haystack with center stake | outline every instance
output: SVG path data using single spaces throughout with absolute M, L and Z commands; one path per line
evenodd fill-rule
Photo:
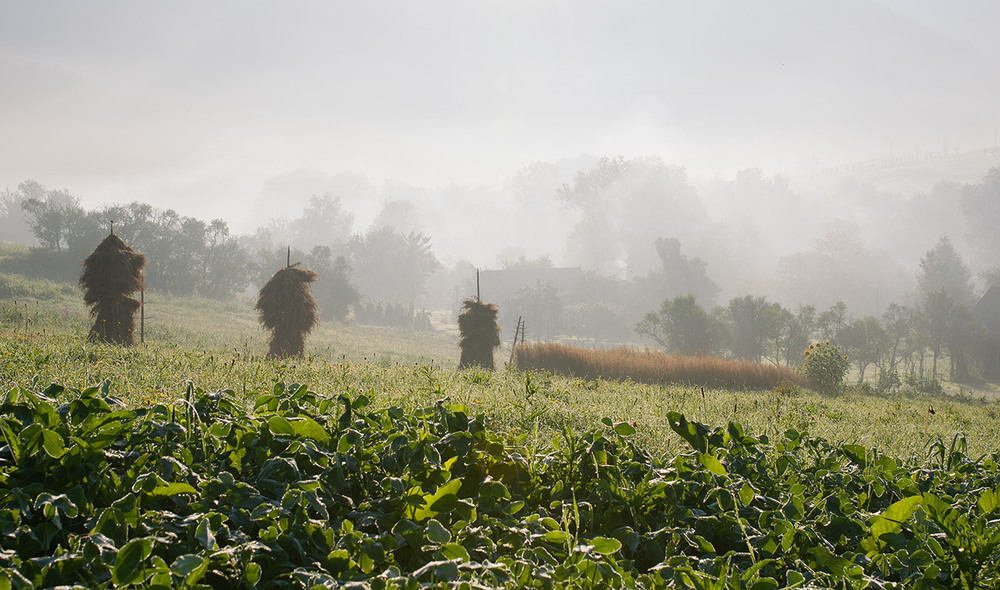
M 297 263 L 281 269 L 261 288 L 255 308 L 259 313 L 259 320 L 263 327 L 272 332 L 268 356 L 282 358 L 303 355 L 306 336 L 318 322 L 317 305 L 310 291 L 309 284 L 317 279 L 317 273 L 311 270 L 299 268 Z
M 495 304 L 483 303 L 478 297 L 474 298 L 469 297 L 463 301 L 463 310 L 458 317 L 460 336 L 459 344 L 461 351 L 459 368 L 478 367 L 494 370 L 493 352 L 500 344 L 500 328 L 497 320 L 498 308 Z
M 130 345 L 134 343 L 135 312 L 140 309 L 140 302 L 128 296 L 143 288 L 142 270 L 145 265 L 145 257 L 133 250 L 116 235 L 111 232 L 83 262 L 83 270 L 78 283 L 84 291 L 85 302 L 91 309 L 90 313 L 96 320 L 88 335 L 88 339 L 122 345 Z

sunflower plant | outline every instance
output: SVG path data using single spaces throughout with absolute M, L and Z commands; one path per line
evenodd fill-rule
M 818 390 L 825 392 L 836 392 L 841 385 L 849 367 L 848 356 L 843 354 L 839 347 L 832 345 L 828 342 L 812 344 L 804 352 L 804 359 L 801 370 L 813 383 Z

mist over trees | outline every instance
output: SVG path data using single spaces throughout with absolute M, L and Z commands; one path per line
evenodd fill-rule
M 638 158 L 631 160 L 604 158 L 589 170 L 579 172 L 571 185 L 563 184 L 557 191 L 557 198 L 570 208 L 579 212 L 581 217 L 567 239 L 569 263 L 621 278 L 631 278 L 656 267 L 658 250 L 650 247 L 657 239 L 668 236 L 681 240 L 691 237 L 708 228 L 708 215 L 694 188 L 689 184 L 685 170 L 681 167 L 665 165 L 659 158 Z
M 458 302 L 475 293 L 475 269 L 538 273 L 503 293 L 482 293 L 498 303 L 501 331 L 511 332 L 520 316 L 530 339 L 585 338 L 600 342 L 641 342 L 684 354 L 717 354 L 794 366 L 812 339 L 829 340 L 848 351 L 858 373 L 891 385 L 902 374 L 923 375 L 923 350 L 929 352 L 929 374 L 938 373 L 937 360 L 947 354 L 951 374 L 964 379 L 977 372 L 971 350 L 983 338 L 971 310 L 979 295 L 1000 280 L 999 168 L 971 184 L 946 182 L 904 195 L 853 179 L 801 191 L 784 178 L 750 168 L 727 180 L 694 186 L 683 169 L 654 158 L 617 157 L 530 164 L 514 174 L 499 190 L 468 186 L 420 187 L 391 183 L 377 189 L 360 174 L 345 175 L 306 198 L 281 193 L 295 184 L 288 178 L 269 188 L 268 201 L 303 204 L 298 212 L 286 205 L 256 229 L 236 236 L 222 218 L 206 221 L 136 202 L 86 210 L 68 189 L 50 189 L 31 179 L 0 194 L 0 227 L 10 228 L 4 239 L 35 243 L 25 255 L 3 258 L 0 270 L 67 279 L 114 224 L 115 232 L 147 258 L 146 286 L 166 293 L 225 298 L 253 292 L 290 258 L 319 273 L 313 290 L 322 319 L 427 327 L 430 323 L 420 310 L 447 309 L 457 313 Z

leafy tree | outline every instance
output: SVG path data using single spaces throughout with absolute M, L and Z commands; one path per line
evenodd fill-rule
M 351 268 L 346 256 L 333 256 L 331 247 L 326 246 L 315 246 L 305 258 L 305 264 L 316 271 L 318 276 L 313 292 L 320 312 L 321 319 L 335 319 L 339 321 L 345 321 L 352 307 L 357 305 L 360 301 L 360 294 L 351 282 Z
M 798 365 L 801 360 L 801 354 L 809 345 L 816 328 L 817 320 L 816 308 L 812 305 L 800 305 L 794 314 L 786 310 L 783 316 L 782 323 L 786 366 Z
M 31 240 L 32 234 L 28 227 L 25 210 L 20 206 L 23 199 L 18 191 L 6 189 L 0 192 L 0 236 L 6 241 L 28 244 Z
M 109 219 L 115 220 L 118 227 L 116 231 L 124 235 L 128 234 L 130 243 L 140 244 L 145 248 L 151 248 L 155 246 L 157 240 L 162 232 L 160 220 L 166 212 L 155 209 L 151 205 L 134 201 L 124 206 L 114 205 L 105 210 L 104 215 Z
M 102 211 L 81 211 L 68 217 L 65 232 L 65 240 L 67 251 L 77 253 L 92 250 L 112 228 L 114 218 L 107 218 Z M 116 223 L 113 228 L 116 234 L 120 228 Z
M 1000 167 L 990 169 L 979 184 L 968 184 L 962 188 L 960 206 L 970 232 L 973 243 L 977 244 L 981 254 L 988 260 L 996 260 L 1000 255 Z
M 391 198 L 384 201 L 381 209 L 371 224 L 370 229 L 376 229 L 390 227 L 402 233 L 407 233 L 421 231 L 418 209 L 415 203 L 408 199 L 395 199 Z
M 910 273 L 884 251 L 871 248 L 863 240 L 860 227 L 850 222 L 832 222 L 827 224 L 823 233 L 811 250 L 781 257 L 778 262 L 778 280 L 775 290 L 784 300 L 812 303 L 821 309 L 843 300 L 856 313 L 880 313 L 873 293 L 877 291 L 888 300 L 905 296 L 903 287 L 910 279 Z
M 765 354 L 766 344 L 769 340 L 777 340 L 780 334 L 781 306 L 776 303 L 768 303 L 765 296 L 748 296 L 733 298 L 725 309 L 725 316 L 728 320 L 730 348 L 735 357 L 760 362 Z
M 707 263 L 699 258 L 689 258 L 681 252 L 681 242 L 675 238 L 657 238 L 654 244 L 660 263 L 660 269 L 649 273 L 645 278 L 636 280 L 637 288 L 642 292 L 651 294 L 655 293 L 658 299 L 662 297 L 668 299 L 690 294 L 702 305 L 711 306 L 722 289 L 707 274 Z
M 932 357 L 932 375 L 937 378 L 937 363 L 948 342 L 951 331 L 951 317 L 956 304 L 943 285 L 939 290 L 925 295 L 924 302 L 924 313 L 927 321 L 926 325 Z
M 682 295 L 670 300 L 664 300 L 658 312 L 649 312 L 637 325 L 635 331 L 641 336 L 650 337 L 667 351 L 676 351 L 683 355 L 694 355 L 700 352 L 711 353 L 717 352 L 721 328 L 715 319 L 697 304 L 694 295 Z
M 943 289 L 954 302 L 966 305 L 970 305 L 974 300 L 974 291 L 971 278 L 971 272 L 962 260 L 960 255 L 956 252 L 947 236 L 941 236 L 935 246 L 926 252 L 920 263 L 920 272 L 917 278 L 918 291 L 925 298 Z
M 557 191 L 557 198 L 582 216 L 569 237 L 569 249 L 579 266 L 619 276 L 635 276 L 646 272 L 658 263 L 647 246 L 664 233 L 682 238 L 696 235 L 708 222 L 708 216 L 683 168 L 666 165 L 658 158 L 640 158 L 629 160 L 618 158 L 604 158 L 591 169 L 577 174 L 572 185 L 564 184 Z
M 629 324 L 620 309 L 611 304 L 597 301 L 568 304 L 563 306 L 562 322 L 566 334 L 606 342 L 623 342 L 631 340 L 635 334 L 634 328 L 635 324 Z
M 168 232 L 163 241 L 169 250 L 161 251 L 164 263 L 164 288 L 172 292 L 187 295 L 194 294 L 200 281 L 200 263 L 205 246 L 207 226 L 203 221 L 193 218 L 180 216 L 171 211 L 172 215 L 169 224 L 164 229 Z
M 535 340 L 547 340 L 553 338 L 560 333 L 563 327 L 562 320 L 563 304 L 559 294 L 559 289 L 553 286 L 551 282 L 539 283 L 534 287 L 523 287 L 508 298 L 502 305 L 508 312 L 507 318 L 521 316 L 524 321 L 527 334 Z
M 302 249 L 306 249 L 316 245 L 331 245 L 335 244 L 351 234 L 354 220 L 354 216 L 343 209 L 340 198 L 329 193 L 318 196 L 312 196 L 300 217 L 289 222 L 289 228 L 292 238 L 292 244 Z
M 838 331 L 838 340 L 849 356 L 857 364 L 859 372 L 859 383 L 864 381 L 865 373 L 868 367 L 873 364 L 877 364 L 889 343 L 889 337 L 879 320 L 872 316 L 866 316 L 860 319 L 852 321 Z
M 228 225 L 222 219 L 213 219 L 205 229 L 205 246 L 200 258 L 201 266 L 201 276 L 197 287 L 200 294 L 206 297 L 218 299 L 228 298 L 246 289 L 250 281 L 249 264 L 249 257 L 229 231 Z
M 892 373 L 896 371 L 897 365 L 904 355 L 904 350 L 914 342 L 914 334 L 917 328 L 914 310 L 891 302 L 881 317 L 882 326 L 888 338 L 888 348 L 879 369 L 887 373 Z
M 173 210 L 160 210 L 138 202 L 86 211 L 79 205 L 79 200 L 65 191 L 49 191 L 35 181 L 27 181 L 20 184 L 18 191 L 5 193 L 6 204 L 18 198 L 32 232 L 45 248 L 53 252 L 52 259 L 44 263 L 53 268 L 72 268 L 73 275 L 83 252 L 91 251 L 101 241 L 113 224 L 114 233 L 146 256 L 145 286 L 166 292 L 184 294 L 199 293 L 207 297 L 221 298 L 230 296 L 245 289 L 249 281 L 249 257 L 223 220 L 215 219 L 208 223 L 191 217 L 183 217 Z M 60 270 L 55 274 L 62 275 L 69 271 Z M 63 260 L 66 256 L 77 257 L 72 260 Z
M 423 291 L 423 284 L 427 277 L 442 267 L 431 248 L 430 238 L 420 233 L 401 234 L 391 227 L 384 227 L 370 231 L 364 235 L 353 235 L 348 244 L 349 258 L 359 290 L 369 299 L 405 302 L 414 302 Z
M 84 214 L 78 199 L 65 190 L 48 190 L 36 181 L 28 180 L 19 184 L 16 195 L 21 201 L 21 206 L 25 212 L 26 221 L 32 233 L 42 246 L 52 250 L 61 251 L 65 245 L 70 226 L 79 217 Z
M 821 340 L 836 342 L 838 333 L 843 327 L 847 325 L 847 307 L 844 302 L 838 301 L 829 309 L 819 314 L 816 324 L 817 330 L 820 336 Z
M 974 350 L 975 346 L 981 342 L 985 336 L 985 329 L 967 306 L 959 304 L 952 309 L 946 339 L 950 361 L 950 380 L 957 382 L 967 382 L 971 380 L 972 376 L 969 366 L 970 351 Z

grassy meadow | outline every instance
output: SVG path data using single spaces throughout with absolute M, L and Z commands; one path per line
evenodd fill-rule
M 602 371 L 575 371 L 573 377 L 559 376 L 555 370 L 522 372 L 506 367 L 510 352 L 506 345 L 497 351 L 497 372 L 458 371 L 457 332 L 446 323 L 446 312 L 436 314 L 437 329 L 429 333 L 324 321 L 307 337 L 305 357 L 283 361 L 266 360 L 267 334 L 259 327 L 249 299 L 222 302 L 200 298 L 147 295 L 144 344 L 125 349 L 85 341 L 90 320 L 75 286 L 0 276 L 0 392 L 17 385 L 43 388 L 51 382 L 79 389 L 109 381 L 112 393 L 131 408 L 177 399 L 189 381 L 206 391 L 231 390 L 250 400 L 278 382 L 306 384 L 321 395 L 366 394 L 379 408 L 397 405 L 414 408 L 446 398 L 490 417 L 499 429 L 511 432 L 539 432 L 546 439 L 566 425 L 581 429 L 596 426 L 602 418 L 635 423 L 639 439 L 657 453 L 676 452 L 684 444 L 667 426 L 667 412 L 682 412 L 688 419 L 719 427 L 736 420 L 750 433 L 774 436 L 792 427 L 837 442 L 863 445 L 901 457 L 922 456 L 931 442 L 965 433 L 971 454 L 984 454 L 1000 450 L 1000 404 L 988 395 L 976 395 L 946 384 L 948 394 L 939 396 L 906 392 L 875 396 L 855 387 L 837 395 L 821 395 L 789 381 L 775 386 L 745 386 L 762 381 L 760 373 L 776 373 L 778 382 L 788 376 L 772 367 L 740 369 L 748 372 L 745 382 L 705 388 L 693 380 L 690 366 L 677 366 L 677 377 L 657 384 L 645 380 L 666 355 L 640 350 L 626 351 Z M 597 357 L 593 351 L 557 347 L 560 355 L 573 355 L 575 366 Z M 632 368 L 635 380 L 621 377 Z M 718 368 L 704 369 L 714 379 Z M 710 364 L 714 359 L 691 359 Z

